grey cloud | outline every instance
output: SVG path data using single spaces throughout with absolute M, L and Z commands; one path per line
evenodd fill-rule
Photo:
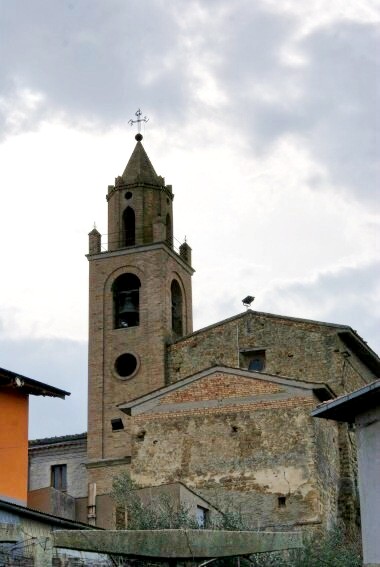
M 348 189 L 351 196 L 373 203 L 378 200 L 377 190 L 378 170 L 376 166 L 375 121 L 378 114 L 376 108 L 377 52 L 379 45 L 379 34 L 375 25 L 349 22 L 340 22 L 327 28 L 320 28 L 297 45 L 307 62 L 305 66 L 293 68 L 280 60 L 280 50 L 293 43 L 294 21 L 279 19 L 277 15 L 263 16 L 252 9 L 251 13 L 247 10 L 244 21 L 236 21 L 236 27 L 230 31 L 228 45 L 223 53 L 224 64 L 218 70 L 219 76 L 235 105 L 234 112 L 241 112 L 241 124 L 256 154 L 270 150 L 273 143 L 285 134 L 298 134 L 306 148 L 310 149 L 312 157 L 326 166 L 332 182 L 342 189 Z M 282 93 L 282 100 L 256 97 L 252 98 L 250 85 L 255 85 L 264 91 Z M 296 98 L 290 95 L 296 89 L 301 95 Z M 315 178 L 312 182 L 318 188 Z M 258 30 L 259 37 L 254 36 Z
M 178 62 L 167 69 L 161 62 L 176 53 L 181 55 L 178 35 L 170 11 L 156 0 L 138 1 L 110 0 L 105 3 L 99 0 L 83 0 L 79 2 L 64 2 L 53 0 L 47 3 L 41 0 L 26 3 L 20 0 L 2 4 L 0 32 L 3 39 L 2 58 L 0 63 L 1 83 L 0 96 L 9 102 L 15 99 L 18 89 L 27 88 L 45 95 L 45 103 L 22 126 L 30 126 L 54 110 L 64 111 L 66 120 L 91 119 L 108 124 L 128 120 L 130 111 L 140 105 L 146 110 L 153 106 L 159 109 L 161 115 L 171 114 L 173 106 L 183 108 L 185 96 L 183 75 L 185 68 Z M 153 70 L 155 74 L 151 84 L 144 84 L 145 79 Z
M 0 366 L 31 378 L 71 392 L 71 396 L 63 400 L 46 397 L 37 397 L 31 396 L 30 429 L 29 434 L 30 438 L 36 438 L 85 431 L 87 426 L 87 343 L 63 339 L 11 339 L 0 336 Z
M 308 313 L 315 313 L 315 306 L 319 306 L 320 312 L 317 319 L 329 322 L 348 325 L 354 328 L 370 345 L 375 350 L 380 353 L 380 325 L 379 316 L 373 308 L 378 305 L 380 291 L 380 263 L 373 263 L 357 268 L 350 267 L 334 272 L 322 274 L 314 282 L 298 282 L 287 285 L 283 285 L 273 289 L 266 295 L 265 302 L 269 310 L 287 315 L 292 315 L 307 318 L 315 318 L 315 314 L 310 317 Z

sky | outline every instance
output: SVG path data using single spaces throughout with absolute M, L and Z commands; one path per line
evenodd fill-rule
M 88 279 L 88 233 L 95 224 L 106 240 L 106 188 L 122 173 L 135 144 L 135 130 L 127 123 L 139 107 L 150 121 L 143 125 L 143 144 L 155 168 L 174 187 L 174 235 L 181 243 L 185 236 L 193 251 L 193 297 L 195 330 L 243 311 L 242 298 L 252 294 L 254 310 L 345 324 L 357 330 L 373 349 L 380 353 L 379 178 L 378 98 L 379 94 L 379 37 L 380 3 L 376 0 L 147 0 L 0 0 L 0 159 L 2 270 L 0 281 L 0 366 L 72 392 L 66 401 L 45 398 L 31 399 L 30 438 L 86 431 Z

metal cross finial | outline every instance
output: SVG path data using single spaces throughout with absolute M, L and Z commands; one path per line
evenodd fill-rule
M 149 121 L 149 117 L 148 119 L 145 115 L 143 118 L 141 118 L 142 114 L 140 107 L 136 112 L 135 115 L 137 118 L 136 120 L 130 119 L 128 122 L 132 127 L 136 122 L 138 126 L 138 133 L 142 132 L 141 131 L 141 122 L 145 122 L 145 123 Z

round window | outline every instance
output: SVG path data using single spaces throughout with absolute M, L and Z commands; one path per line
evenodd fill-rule
M 136 371 L 138 363 L 137 359 L 132 353 L 126 353 L 121 355 L 116 359 L 115 366 L 116 371 L 120 377 L 125 378 L 130 377 Z
M 128 191 L 125 193 L 125 198 L 128 200 L 132 198 L 132 192 Z

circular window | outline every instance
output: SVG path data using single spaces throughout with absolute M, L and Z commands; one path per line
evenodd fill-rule
M 131 193 L 133 192 L 128 191 L 125 193 L 125 197 L 127 200 L 131 199 L 133 194 Z
M 138 365 L 137 359 L 134 355 L 130 353 L 126 353 L 121 355 L 116 359 L 115 366 L 116 371 L 120 377 L 125 378 L 132 376 L 136 370 Z

